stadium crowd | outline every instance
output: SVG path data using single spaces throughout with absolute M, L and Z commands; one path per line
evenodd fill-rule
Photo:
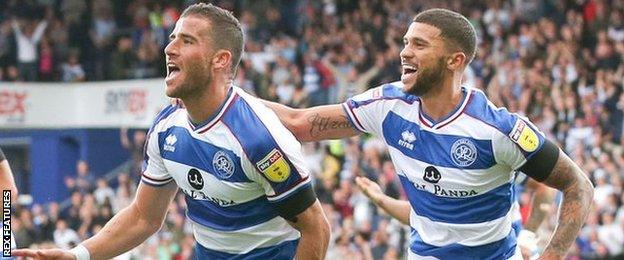
M 466 73 L 465 84 L 484 90 L 495 104 L 528 117 L 550 138 L 556 141 L 587 173 L 595 186 L 594 208 L 567 259 L 624 258 L 624 135 L 624 65 L 621 61 L 624 50 L 624 0 L 472 1 L 350 0 L 301 1 L 239 0 L 214 2 L 233 11 L 243 24 L 246 35 L 246 53 L 236 77 L 236 84 L 260 97 L 296 107 L 342 102 L 348 97 L 384 82 L 397 81 L 400 77 L 399 53 L 402 48 L 402 38 L 413 16 L 420 10 L 433 7 L 447 8 L 465 14 L 477 29 L 479 41 L 477 56 Z M 0 81 L 86 81 L 150 78 L 162 76 L 165 68 L 163 50 L 180 11 L 194 0 L 163 4 L 159 1 L 69 0 L 14 1 L 0 1 Z M 364 175 L 378 182 L 386 193 L 396 198 L 404 196 L 381 139 L 364 137 L 304 144 L 304 153 L 315 180 L 315 189 L 332 226 L 332 240 L 327 259 L 395 259 L 404 255 L 409 229 L 376 209 L 354 185 L 354 176 Z M 39 246 L 68 248 L 98 231 L 108 219 L 132 200 L 141 163 L 141 146 L 126 140 L 125 145 L 132 150 L 134 166 L 110 183 L 95 178 L 88 170 L 87 162 L 78 162 L 78 176 L 66 178 L 66 185 L 71 191 L 71 206 L 61 209 L 58 203 L 31 206 L 18 211 L 12 227 L 19 247 Z M 159 233 L 125 256 L 150 256 L 154 259 L 186 259 L 192 255 L 194 240 L 184 215 L 185 203 L 181 193 L 171 206 L 165 224 Z M 556 208 L 553 204 L 551 215 L 538 233 L 542 247 L 554 228 Z M 529 196 L 521 195 L 520 200 L 524 219 L 528 213 Z M 142 143 L 144 132 L 137 130 L 136 143 Z

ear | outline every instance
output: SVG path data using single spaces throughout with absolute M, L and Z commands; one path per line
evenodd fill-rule
M 451 70 L 456 70 L 461 68 L 464 66 L 467 59 L 466 55 L 462 52 L 456 52 L 451 54 L 447 60 L 447 68 Z
M 232 55 L 230 51 L 221 49 L 223 50 L 219 50 L 214 54 L 211 62 L 214 69 L 229 69 L 230 65 L 232 61 Z

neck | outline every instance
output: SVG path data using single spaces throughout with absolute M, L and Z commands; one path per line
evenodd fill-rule
M 462 94 L 460 86 L 461 84 L 461 73 L 459 76 L 447 77 L 443 82 L 441 88 L 432 89 L 427 94 L 420 96 L 421 102 L 421 107 L 424 113 L 426 114 L 434 120 L 437 121 L 450 113 L 458 106 L 462 99 Z
M 205 88 L 203 92 L 195 96 L 182 99 L 185 107 L 192 122 L 197 124 L 205 121 L 215 114 L 223 102 L 225 102 L 226 96 L 232 82 L 230 79 L 226 80 L 216 80 L 216 77 L 207 88 Z

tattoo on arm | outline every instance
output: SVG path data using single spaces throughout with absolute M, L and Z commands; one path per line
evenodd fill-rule
M 560 256 L 564 256 L 576 237 L 584 222 L 590 210 L 593 194 L 593 187 L 581 169 L 564 154 L 560 150 L 560 155 L 555 167 L 549 176 L 545 181 L 546 184 L 563 192 L 563 201 L 560 210 L 559 223 L 549 244 L 543 254 L 552 254 Z
M 318 137 L 322 134 L 328 131 L 342 129 L 346 129 L 351 128 L 350 124 L 347 117 L 343 115 L 337 118 L 325 117 L 320 116 L 317 112 L 314 114 L 310 115 L 307 119 L 311 126 L 309 132 L 310 136 L 314 137 Z

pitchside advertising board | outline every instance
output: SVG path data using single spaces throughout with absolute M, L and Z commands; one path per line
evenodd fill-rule
M 145 128 L 150 127 L 156 114 L 169 102 L 165 94 L 165 86 L 163 78 L 146 80 L 115 81 L 80 83 L 0 83 L 0 129 L 33 128 L 114 128 L 122 127 Z

